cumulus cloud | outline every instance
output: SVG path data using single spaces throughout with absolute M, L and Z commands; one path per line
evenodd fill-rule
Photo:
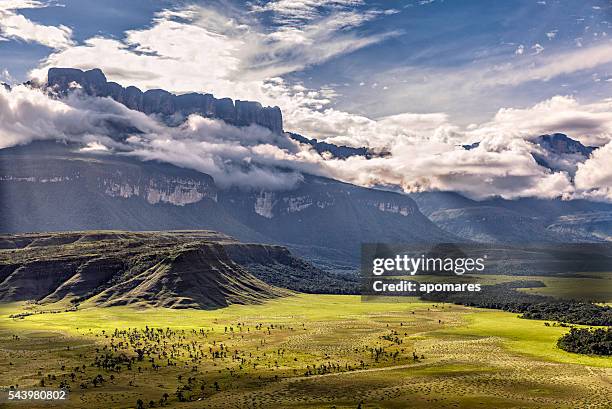
M 292 169 L 308 170 L 309 163 L 307 156 L 316 157 L 311 152 L 300 153 L 297 144 L 260 126 L 237 128 L 221 121 L 193 115 L 178 127 L 168 127 L 154 118 L 139 112 L 130 110 L 108 98 L 87 97 L 76 92 L 67 99 L 59 100 L 51 98 L 40 90 L 21 85 L 9 90 L 0 87 L 0 149 L 44 139 L 60 140 L 80 143 L 86 152 L 102 151 L 138 157 L 144 160 L 157 160 L 193 169 L 212 175 L 220 186 L 236 186 L 272 189 L 290 189 L 302 178 L 301 173 Z
M 588 145 L 603 145 L 612 139 L 612 99 L 606 99 L 591 103 L 580 103 L 576 98 L 569 96 L 556 96 L 527 108 L 501 108 L 491 121 L 482 124 L 467 134 L 470 138 L 477 140 L 482 137 L 493 134 L 514 135 L 526 137 L 542 134 L 558 132 L 566 133 Z
M 420 141 L 424 139 L 453 141 L 460 143 L 460 139 L 454 139 L 455 126 L 448 122 L 447 115 L 440 113 L 422 114 L 406 113 L 385 117 L 375 120 L 363 116 L 329 108 L 319 111 L 311 110 L 306 107 L 297 107 L 298 111 L 291 115 L 294 127 L 308 135 L 316 136 L 328 142 L 347 146 L 360 147 L 364 146 L 385 151 L 400 140 L 416 140 Z
M 453 145 L 474 143 L 492 135 L 503 135 L 509 138 L 517 137 L 527 139 L 538 135 L 559 132 L 565 133 L 587 145 L 601 146 L 612 138 L 612 98 L 589 103 L 582 103 L 574 97 L 558 95 L 528 107 L 514 108 L 502 108 L 489 120 L 479 124 L 473 124 L 466 127 L 453 123 L 449 116 L 443 113 L 432 113 L 426 114 L 406 113 L 373 119 L 360 115 L 342 111 L 329 107 L 322 96 L 316 97 L 309 101 L 302 101 L 287 115 L 292 129 L 298 129 L 306 135 L 319 138 L 328 142 L 357 147 L 364 146 L 386 150 L 400 141 L 442 141 Z M 317 102 L 323 105 L 323 109 L 310 109 Z M 302 97 L 309 92 L 301 93 Z
M 284 80 L 281 76 L 382 41 L 398 33 L 386 32 L 364 35 L 358 34 L 353 29 L 389 13 L 385 10 L 373 9 L 357 11 L 351 8 L 362 3 L 357 1 L 285 2 L 280 1 L 253 5 L 249 13 L 232 9 L 221 11 L 210 6 L 192 6 L 158 12 L 149 27 L 127 31 L 122 39 L 97 36 L 51 54 L 30 75 L 43 83 L 49 67 L 68 66 L 85 69 L 101 68 L 109 79 L 125 86 L 134 85 L 142 89 L 161 88 L 178 93 L 195 91 L 212 93 L 218 97 L 229 96 L 235 99 L 256 100 L 265 105 L 278 106 L 283 110 L 286 128 L 304 133 L 316 127 L 311 122 L 338 96 L 331 88 L 307 89 L 300 84 Z M 274 28 L 263 27 L 258 20 L 265 12 L 281 18 Z M 304 20 L 299 25 L 292 22 L 298 17 Z
M 158 160 L 210 174 L 221 187 L 233 186 L 274 190 L 291 188 L 302 179 L 302 173 L 328 176 L 365 186 L 394 185 L 408 191 L 444 190 L 456 191 L 477 199 L 495 196 L 511 199 L 519 197 L 585 197 L 610 201 L 611 175 L 605 166 L 612 158 L 612 144 L 607 145 L 594 153 L 591 158 L 577 165 L 577 170 L 554 171 L 539 165 L 531 155 L 539 149 L 530 139 L 516 133 L 510 134 L 499 128 L 499 132 L 485 132 L 480 129 L 466 130 L 450 125 L 447 118 L 440 114 L 425 115 L 405 114 L 360 124 L 369 132 L 396 132 L 386 142 L 387 155 L 373 158 L 351 157 L 345 160 L 323 157 L 305 145 L 299 145 L 288 138 L 257 126 L 238 128 L 218 120 L 192 115 L 178 126 L 171 127 L 141 113 L 132 111 L 108 98 L 84 97 L 78 90 L 65 100 L 53 99 L 39 90 L 18 86 L 10 90 L 0 90 L 0 148 L 26 143 L 38 139 L 61 139 L 81 143 L 85 151 L 134 156 L 144 160 Z M 480 137 L 478 147 L 467 151 L 455 142 L 476 135 Z M 417 125 L 412 133 L 401 131 L 407 122 Z M 494 121 L 487 123 L 488 130 L 492 129 Z M 453 129 L 443 132 L 438 128 Z
M 535 136 L 557 132 L 563 132 L 587 145 L 601 146 L 612 140 L 612 99 L 589 103 L 582 103 L 570 96 L 556 96 L 529 107 L 521 108 L 502 108 L 489 121 L 464 127 L 453 123 L 444 113 L 422 114 L 407 113 L 380 118 L 376 120 L 330 108 L 319 111 L 303 109 L 296 124 L 310 135 L 315 134 L 328 142 L 353 146 L 363 146 L 383 150 L 390 155 L 369 160 L 355 156 L 344 161 L 326 161 L 320 165 L 325 174 L 365 186 L 388 185 L 401 186 L 405 191 L 438 190 L 457 191 L 476 199 L 499 196 L 509 199 L 524 197 L 566 198 L 595 197 L 582 187 L 574 184 L 573 180 L 579 166 L 592 160 L 579 155 L 553 155 L 534 143 Z M 539 165 L 534 158 L 534 154 L 546 158 L 554 170 Z M 467 151 L 460 145 L 481 142 L 477 148 Z
M 48 7 L 46 3 L 40 1 L 30 0 L 5 0 L 0 3 L 0 38 L 11 39 L 16 39 L 27 42 L 35 42 L 54 49 L 63 49 L 73 45 L 72 36 L 72 30 L 68 27 L 63 25 L 53 26 L 43 25 L 30 20 L 17 12 L 23 9 L 41 8 Z
M 578 164 L 578 169 L 575 176 L 575 184 L 577 188 L 583 192 L 582 195 L 587 198 L 612 202 L 612 168 L 610 164 L 612 160 L 612 141 L 593 153 L 590 159 L 582 164 Z
M 351 179 L 356 183 L 367 186 L 380 185 L 392 185 L 401 186 L 407 192 L 438 190 L 460 192 L 474 199 L 482 199 L 495 196 L 511 199 L 530 196 L 545 197 L 557 197 L 571 193 L 573 189 L 567 173 L 550 171 L 537 165 L 531 154 L 533 145 L 522 139 L 487 138 L 476 148 L 468 151 L 459 146 L 438 142 L 412 143 L 399 143 L 393 146 L 389 156 L 367 160 L 360 158 L 351 158 L 343 163 L 333 162 L 328 164 L 338 177 Z
M 387 39 L 397 33 L 359 34 L 354 29 L 394 11 L 375 9 L 356 11 L 353 6 L 363 6 L 359 0 L 296 1 L 277 0 L 254 3 L 250 12 L 216 10 L 210 7 L 193 6 L 159 12 L 147 28 L 127 31 L 123 38 L 94 37 L 53 52 L 32 75 L 43 80 L 49 66 L 101 67 L 109 78 L 125 86 L 134 85 L 144 89 L 163 88 L 176 92 L 203 91 L 234 98 L 258 100 L 266 105 L 279 105 L 283 111 L 286 129 L 339 144 L 377 149 L 389 154 L 371 159 L 352 157 L 345 160 L 323 158 L 314 151 L 257 126 L 241 128 L 194 115 L 177 127 L 170 127 L 107 99 L 74 96 L 62 102 L 21 86 L 9 92 L 0 89 L 0 148 L 41 138 L 56 138 L 80 141 L 88 152 L 105 151 L 176 164 L 212 175 L 221 186 L 237 186 L 287 190 L 300 181 L 302 173 L 324 175 L 366 186 L 396 185 L 407 191 L 432 190 L 453 190 L 478 199 L 488 197 L 587 197 L 608 198 L 605 175 L 594 177 L 589 172 L 609 159 L 608 147 L 582 163 L 577 157 L 554 171 L 538 165 L 533 156 L 539 149 L 529 138 L 542 133 L 565 132 L 587 144 L 605 145 L 612 135 L 611 99 L 584 104 L 569 96 L 557 96 L 528 108 L 502 108 L 489 120 L 466 127 L 455 123 L 444 112 L 422 113 L 407 112 L 375 118 L 348 112 L 333 105 L 339 93 L 332 87 L 310 88 L 282 76 Z M 423 97 L 464 100 L 479 90 L 510 86 L 537 80 L 545 80 L 612 62 L 609 41 L 595 46 L 553 54 L 529 55 L 525 46 L 511 63 L 472 66 L 450 72 L 431 70 L 427 73 L 411 67 L 367 79 L 385 89 L 385 78 L 405 78 L 416 101 Z M 258 18 L 269 12 L 276 25 L 263 28 Z M 392 87 L 384 97 L 391 105 L 402 87 Z M 460 144 L 481 142 L 477 148 L 467 151 Z M 117 139 L 116 129 L 131 130 Z M 360 87 L 372 93 L 373 87 Z

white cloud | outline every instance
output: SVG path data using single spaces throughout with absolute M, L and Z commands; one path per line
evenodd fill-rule
M 81 44 L 66 48 L 50 55 L 39 68 L 30 73 L 35 78 L 44 80 L 48 68 L 54 66 L 75 66 L 79 68 L 101 68 L 111 80 L 127 85 L 134 85 L 144 89 L 161 88 L 176 92 L 211 92 L 218 96 L 258 100 L 266 104 L 275 104 L 262 88 L 266 80 L 302 69 L 381 41 L 397 33 L 385 33 L 362 36 L 350 30 L 382 14 L 375 11 L 358 12 L 342 9 L 296 27 L 283 25 L 271 31 L 261 26 L 255 14 L 232 11 L 221 12 L 209 7 L 191 6 L 180 10 L 166 10 L 157 14 L 150 27 L 126 32 L 123 39 L 96 37 L 88 39 Z
M 63 25 L 55 26 L 49 26 L 36 23 L 17 13 L 17 11 L 23 9 L 40 8 L 47 7 L 47 4 L 40 1 L 28 0 L 4 0 L 0 5 L 0 38 L 21 40 L 27 42 L 33 42 L 41 44 L 54 49 L 63 49 L 73 44 L 72 38 L 72 30 L 68 27 Z
M 533 55 L 537 55 L 542 53 L 544 51 L 544 47 L 542 46 L 538 43 L 535 43 L 531 48 L 533 51 Z
M 547 133 L 564 132 L 586 144 L 602 145 L 612 140 L 612 99 L 584 104 L 569 96 L 557 96 L 527 108 L 502 108 L 490 121 L 465 127 L 453 124 L 445 114 L 401 114 L 373 120 L 365 117 L 331 109 L 318 112 L 305 110 L 296 124 L 307 131 L 306 136 L 315 133 L 330 142 L 352 146 L 365 146 L 383 149 L 391 155 L 367 160 L 356 156 L 344 161 L 326 161 L 320 165 L 327 175 L 362 185 L 370 186 L 382 184 L 398 185 L 408 191 L 429 190 L 448 190 L 457 191 L 477 199 L 494 196 L 511 199 L 519 197 L 562 197 L 566 198 L 595 197 L 584 188 L 585 183 L 576 187 L 571 180 L 585 158 L 576 156 L 553 158 L 560 171 L 552 171 L 538 165 L 531 154 L 541 153 L 541 148 L 530 141 L 536 136 Z M 468 151 L 463 149 L 460 144 L 480 142 L 480 147 Z M 596 179 L 590 186 L 597 186 L 598 181 L 605 183 L 604 179 Z M 601 167 L 605 162 L 601 160 L 595 166 Z
M 285 119 L 286 129 L 300 131 L 309 130 L 306 126 L 328 106 L 337 95 L 330 89 L 306 90 L 301 84 L 289 83 L 278 76 L 336 57 L 382 40 L 395 33 L 386 33 L 364 36 L 355 35 L 350 29 L 384 14 L 374 10 L 358 13 L 340 6 L 340 2 L 329 2 L 326 15 L 310 16 L 308 22 L 297 27 L 283 25 L 272 31 L 264 30 L 252 15 L 232 14 L 231 18 L 213 9 L 194 6 L 178 10 L 167 10 L 157 14 L 149 28 L 127 31 L 122 40 L 99 37 L 90 38 L 82 43 L 51 54 L 32 74 L 35 79 L 44 80 L 49 66 L 72 66 L 83 69 L 101 68 L 110 80 L 118 82 L 125 86 L 134 85 L 142 89 L 161 88 L 176 92 L 210 92 L 218 97 L 227 96 L 237 99 L 257 100 L 263 104 L 281 106 Z M 349 6 L 355 2 L 343 2 L 342 6 Z M 272 6 L 285 7 L 280 3 Z
M 507 54 L 483 60 L 477 60 L 468 65 L 457 67 L 406 66 L 382 71 L 360 73 L 354 80 L 389 85 L 388 91 L 357 87 L 347 90 L 341 108 L 355 112 L 368 112 L 370 116 L 377 117 L 397 113 L 399 109 L 424 112 L 439 111 L 466 118 L 471 121 L 484 119 L 504 105 L 540 100 L 560 92 L 562 81 L 579 86 L 575 91 L 584 94 L 593 90 L 585 88 L 584 79 L 595 71 L 604 73 L 612 69 L 612 41 L 605 40 L 595 45 L 533 55 L 525 49 L 520 58 L 508 58 Z M 604 94 L 605 84 L 596 92 Z
M 589 160 L 582 164 L 578 165 L 578 169 L 575 176 L 575 186 L 582 191 L 584 197 L 600 200 L 604 200 L 612 202 L 612 166 L 609 165 L 612 161 L 612 142 L 611 142 L 594 152 Z
M 307 146 L 301 146 L 284 137 L 257 126 L 238 128 L 217 120 L 192 115 L 181 126 L 169 127 L 139 112 L 132 111 L 108 98 L 80 97 L 77 92 L 66 100 L 52 99 L 38 90 L 18 85 L 11 91 L 0 89 L 0 148 L 26 143 L 36 139 L 61 139 L 81 142 L 87 151 L 104 151 L 139 157 L 144 160 L 159 160 L 211 174 L 220 186 L 236 186 L 271 189 L 289 189 L 302 178 L 301 173 L 323 175 L 366 186 L 385 184 L 401 186 L 405 191 L 436 190 L 457 191 L 477 199 L 498 196 L 510 199 L 529 196 L 574 198 L 586 197 L 609 201 L 610 174 L 607 165 L 612 158 L 610 144 L 598 151 L 576 170 L 576 184 L 572 182 L 572 170 L 554 172 L 538 165 L 531 155 L 539 149 L 520 132 L 509 132 L 508 122 L 536 117 L 542 109 L 557 109 L 566 105 L 566 112 L 604 112 L 607 102 L 582 107 L 576 102 L 560 97 L 524 110 L 510 109 L 502 111 L 488 123 L 465 130 L 451 124 L 444 114 L 405 114 L 388 117 L 376 121 L 335 111 L 331 126 L 343 129 L 349 137 L 371 140 L 384 146 L 388 154 L 368 160 L 361 156 L 343 160 L 323 158 Z M 469 151 L 462 148 L 459 143 L 477 137 L 481 145 Z M 140 130 L 116 139 L 117 128 Z M 609 116 L 596 117 L 605 122 L 610 120 Z
M 74 97 L 64 101 L 51 98 L 38 89 L 33 89 L 23 85 L 17 85 L 10 90 L 0 87 L 0 149 L 41 139 L 80 140 L 97 135 L 104 136 L 108 131 L 105 124 L 111 122 L 132 124 L 137 128 L 149 131 L 153 128 L 153 121 L 145 115 L 128 109 L 107 99 L 93 99 L 86 101 Z
M 8 70 L 9 69 L 2 69 L 0 72 L 0 81 L 11 83 L 15 80 L 14 79 Z
M 256 3 L 252 5 L 251 10 L 255 12 L 273 12 L 275 21 L 280 24 L 301 24 L 305 22 L 314 20 L 320 17 L 322 13 L 327 12 L 331 10 L 357 6 L 364 4 L 363 0 L 272 0 L 272 1 Z
M 555 54 L 534 62 L 529 65 L 510 67 L 502 72 L 498 79 L 492 79 L 493 83 L 513 85 L 535 80 L 549 80 L 555 77 L 566 74 L 570 74 L 612 63 L 612 42 L 609 41 L 602 44 L 586 48 L 582 48 Z
M 52 139 L 83 143 L 85 151 L 102 151 L 139 157 L 144 160 L 158 160 L 197 170 L 212 175 L 220 186 L 247 186 L 252 188 L 285 189 L 291 188 L 302 176 L 298 171 L 279 171 L 280 167 L 286 167 L 290 159 L 293 164 L 290 168 L 308 170 L 308 161 L 299 160 L 297 145 L 289 140 L 258 126 L 239 128 L 227 124 L 222 121 L 193 116 L 179 127 L 169 127 L 146 115 L 129 109 L 107 98 L 85 97 L 75 94 L 63 101 L 51 98 L 39 90 L 20 85 L 9 91 L 0 86 L 0 149 L 39 140 Z M 117 139 L 117 129 L 139 129 L 137 133 L 125 136 L 125 143 Z M 308 156 L 306 151 L 301 157 Z
M 526 139 L 541 133 L 563 131 L 588 143 L 606 144 L 612 134 L 611 100 L 583 105 L 571 97 L 559 96 L 527 108 L 503 108 L 489 121 L 466 128 L 453 123 L 446 113 L 403 113 L 375 119 L 341 110 L 332 105 L 338 93 L 332 88 L 310 89 L 281 76 L 386 39 L 395 33 L 359 36 L 352 29 L 384 14 L 379 11 L 354 12 L 351 1 L 289 2 L 279 0 L 256 6 L 251 13 L 227 15 L 203 6 L 160 12 L 148 28 L 128 31 L 122 39 L 95 37 L 52 53 L 33 75 L 44 79 L 49 66 L 75 66 L 79 68 L 101 68 L 111 80 L 145 89 L 162 88 L 177 92 L 203 91 L 239 99 L 251 99 L 283 108 L 286 129 L 340 144 L 369 147 L 389 151 L 390 155 L 369 160 L 356 156 L 346 160 L 324 159 L 306 147 L 299 147 L 259 127 L 236 128 L 218 121 L 192 116 L 181 126 L 173 129 L 106 99 L 55 101 L 20 86 L 0 99 L 0 147 L 40 138 L 62 138 L 83 140 L 90 149 L 113 149 L 148 160 L 162 160 L 210 174 L 222 185 L 259 186 L 276 189 L 289 187 L 300 179 L 300 171 L 324 175 L 363 185 L 396 184 L 407 190 L 454 190 L 479 199 L 495 195 L 510 198 L 527 196 L 550 197 L 580 197 L 588 190 L 573 184 L 571 170 L 554 172 L 537 165 L 531 154 L 538 149 Z M 508 63 L 477 65 L 461 70 L 428 72 L 410 67 L 395 73 L 382 73 L 367 79 L 367 84 L 379 84 L 382 91 L 391 77 L 404 77 L 414 95 L 463 100 L 481 91 L 577 72 L 612 62 L 612 42 L 586 48 L 548 55 L 525 55 Z M 123 145 L 111 139 L 105 125 L 108 120 L 132 123 L 144 133 L 132 136 Z M 275 13 L 278 26 L 270 31 L 261 27 L 256 17 L 263 12 Z M 606 178 L 591 180 L 581 175 L 581 186 L 593 186 Z M 480 147 L 466 152 L 459 144 L 480 141 Z M 399 87 L 389 87 L 388 95 L 398 91 Z M 393 94 L 384 97 L 393 104 Z M 372 87 L 358 87 L 373 93 Z M 290 171 L 280 173 L 279 166 Z
M 524 138 L 546 133 L 561 132 L 566 133 L 588 145 L 603 145 L 612 139 L 612 99 L 606 99 L 598 102 L 582 104 L 574 98 L 569 96 L 556 96 L 527 108 L 501 108 L 491 121 L 482 124 L 467 135 L 477 141 L 479 137 L 494 134 L 499 134 L 517 136 Z
M 494 141 L 484 140 L 478 148 L 468 151 L 460 147 L 440 143 L 424 142 L 416 144 L 400 143 L 393 146 L 390 156 L 368 160 L 353 158 L 343 162 L 332 162 L 325 165 L 333 168 L 335 176 L 368 186 L 382 184 L 391 184 L 400 186 L 406 191 L 419 191 L 438 190 L 459 192 L 476 199 L 499 196 L 509 199 L 528 196 L 547 197 L 555 197 L 572 192 L 573 188 L 566 173 L 562 172 L 553 173 L 537 165 L 530 154 L 531 145 L 524 141 Z
M 522 55 L 524 54 L 524 50 L 525 48 L 523 44 L 520 44 L 515 51 L 515 54 L 518 55 Z
M 493 135 L 504 135 L 508 137 L 528 138 L 538 135 L 557 132 L 563 132 L 587 145 L 603 145 L 612 138 L 612 98 L 590 103 L 582 103 L 573 97 L 559 95 L 529 107 L 519 108 L 501 108 L 489 121 L 465 127 L 453 123 L 445 113 L 414 114 L 408 113 L 373 119 L 331 108 L 319 110 L 311 109 L 309 104 L 303 102 L 286 115 L 292 129 L 312 137 L 322 138 L 329 142 L 352 146 L 366 146 L 384 149 L 396 143 L 398 139 L 411 140 L 420 140 L 424 139 L 440 141 L 452 144 L 471 143 Z

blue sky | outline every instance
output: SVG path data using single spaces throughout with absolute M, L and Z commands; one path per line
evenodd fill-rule
M 23 35 L 7 32 L 5 23 L 0 46 L 0 68 L 6 80 L 22 81 L 51 54 L 82 45 L 92 37 L 123 41 L 127 30 L 146 32 L 164 10 L 180 11 L 193 6 L 248 27 L 250 31 L 220 31 L 207 13 L 197 22 L 182 20 L 185 25 L 196 24 L 231 38 L 227 44 L 251 32 L 269 36 L 253 55 L 238 50 L 236 58 L 241 59 L 240 67 L 230 73 L 214 68 L 220 78 L 194 79 L 191 87 L 168 80 L 131 81 L 142 87 L 162 86 L 178 92 L 197 91 L 227 92 L 230 97 L 261 97 L 257 92 L 231 96 L 232 87 L 220 86 L 224 76 L 238 83 L 245 76 L 261 81 L 271 77 L 281 77 L 293 84 L 298 83 L 309 89 L 335 94 L 327 106 L 372 118 L 404 113 L 447 113 L 456 123 L 465 124 L 486 120 L 502 107 L 531 105 L 556 95 L 572 95 L 585 102 L 608 97 L 612 88 L 612 57 L 578 67 L 570 67 L 549 78 L 529 72 L 530 67 L 569 64 L 567 59 L 598 58 L 588 54 L 588 50 L 599 47 L 612 55 L 609 33 L 612 22 L 612 5 L 606 1 L 424 1 L 420 0 L 375 2 L 355 0 L 318 1 L 304 0 L 179 2 L 175 1 L 118 1 L 68 0 L 50 1 L 8 0 L 4 15 L 21 15 L 33 23 L 47 28 L 65 26 L 69 31 L 69 45 L 48 45 L 44 40 L 28 38 L 27 26 Z M 178 69 L 152 73 L 143 70 L 143 76 L 200 76 L 227 59 L 209 54 L 197 72 L 182 72 Z M 112 61 L 103 64 L 91 55 L 104 59 L 104 49 L 100 48 L 81 60 L 78 53 L 66 53 L 74 59 L 56 57 L 55 62 L 76 66 L 112 65 Z M 310 40 L 318 42 L 317 49 L 291 46 L 293 31 L 312 31 Z M 124 84 L 129 83 L 133 76 L 118 73 L 124 61 L 117 59 L 108 77 Z M 272 37 L 277 39 L 272 57 L 265 51 Z M 209 46 L 209 39 L 202 37 L 201 48 Z M 185 29 L 183 35 L 190 37 L 199 34 Z M 337 27 L 320 28 L 331 22 L 339 23 Z M 197 47 L 197 38 L 191 37 L 192 47 Z M 193 49 L 185 47 L 185 59 Z M 511 76 L 514 71 L 518 79 L 503 78 Z
M 283 112 L 285 129 L 339 144 L 385 149 L 393 155 L 374 160 L 323 161 L 311 152 L 288 153 L 268 142 L 249 151 L 245 160 L 261 157 L 264 164 L 279 161 L 363 185 L 396 184 L 408 191 L 423 189 L 458 190 L 474 197 L 497 195 L 508 197 L 602 197 L 612 201 L 612 171 L 607 170 L 612 153 L 612 3 L 605 1 L 516 0 L 512 1 L 468 0 L 407 0 L 403 1 L 319 0 L 184 1 L 2 0 L 0 4 L 0 80 L 15 84 L 27 80 L 44 81 L 48 67 L 101 68 L 110 80 L 146 89 L 162 88 L 175 92 L 209 92 L 221 97 L 256 100 L 266 105 L 279 105 Z M 12 142 L 41 137 L 38 125 L 27 135 L 21 135 L 31 121 L 33 103 L 57 135 L 71 129 L 72 110 L 35 92 L 20 90 L 6 97 L 20 100 L 3 106 L 14 123 L 1 128 Z M 531 154 L 540 149 L 529 141 L 536 135 L 561 131 L 584 143 L 603 147 L 584 163 L 565 157 L 567 171 L 552 172 L 537 165 Z M 200 170 L 210 161 L 211 150 L 198 151 L 199 138 L 217 127 L 192 117 L 194 128 L 202 129 L 188 149 L 162 156 Z M 177 149 L 176 131 L 152 124 L 153 140 L 169 149 Z M 147 145 L 147 158 L 158 158 L 159 145 Z M 462 143 L 482 142 L 479 148 L 468 152 L 460 148 Z M 91 114 L 90 110 L 77 107 L 83 118 Z M 223 155 L 211 161 L 225 163 Z M 161 144 L 167 137 L 173 144 Z

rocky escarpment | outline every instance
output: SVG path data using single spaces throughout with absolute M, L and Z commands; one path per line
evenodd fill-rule
M 354 156 L 361 156 L 369 159 L 378 155 L 370 149 L 365 147 L 358 148 L 346 146 L 341 146 L 313 139 L 307 138 L 297 133 L 287 132 L 288 137 L 302 144 L 310 145 L 316 152 L 322 155 L 328 154 L 335 158 L 345 159 Z
M 609 241 L 612 234 L 611 223 L 612 207 L 609 203 L 574 200 L 523 198 L 511 200 L 497 198 L 478 201 L 470 199 L 453 192 L 423 192 L 409 194 L 415 200 L 422 212 L 443 229 L 465 239 L 491 243 L 513 243 L 517 244 L 534 243 L 547 243 L 590 242 Z
M 167 117 L 171 117 L 176 115 L 185 116 L 192 114 L 197 114 L 207 117 L 216 118 L 237 126 L 245 126 L 256 124 L 269 129 L 273 132 L 281 134 L 283 130 L 282 114 L 279 107 L 263 107 L 259 102 L 234 100 L 227 98 L 217 99 L 211 94 L 192 93 L 177 95 L 161 89 L 154 89 L 143 92 L 136 87 L 132 86 L 125 88 L 114 82 L 108 82 L 103 72 L 99 69 L 84 71 L 72 68 L 51 68 L 48 72 L 47 86 L 61 95 L 66 95 L 77 87 L 88 95 L 102 97 L 109 97 L 131 109 L 150 114 L 156 114 Z
M 154 232 L 93 231 L 89 232 L 48 233 L 0 236 L 0 302 L 34 300 L 45 304 L 63 300 L 75 303 L 93 303 L 100 306 L 109 306 L 133 304 L 177 308 L 218 308 L 233 304 L 251 304 L 277 297 L 289 295 L 289 291 L 268 284 L 255 277 L 243 266 L 232 259 L 226 250 L 229 245 L 235 253 L 237 242 L 228 236 L 208 231 Z M 274 263 L 285 264 L 293 256 L 285 254 L 285 259 L 260 259 L 260 265 Z M 245 254 L 252 250 L 249 244 L 241 244 L 241 253 Z
M 563 234 L 571 234 L 591 240 L 597 238 L 607 242 L 612 241 L 612 211 L 599 211 L 583 212 L 560 216 L 548 227 L 549 230 Z
M 210 176 L 195 172 L 180 175 L 164 173 L 154 164 L 147 166 L 137 166 L 127 161 L 113 161 L 118 167 L 112 168 L 103 163 L 92 158 L 87 160 L 66 156 L 58 156 L 47 159 L 44 163 L 28 158 L 19 157 L 21 166 L 3 169 L 3 173 L 0 177 L 1 182 L 26 185 L 30 185 L 34 188 L 43 185 L 53 184 L 65 188 L 69 188 L 76 184 L 81 184 L 110 197 L 131 198 L 139 198 L 150 204 L 165 203 L 180 206 L 198 202 L 205 199 L 217 201 L 217 190 L 213 180 Z
M 28 145 L 0 150 L 0 232 L 13 233 L 38 231 L 127 230 L 166 230 L 199 229 L 221 231 L 242 241 L 280 244 L 289 247 L 294 253 L 318 262 L 327 269 L 331 260 L 344 266 L 351 262 L 352 269 L 359 258 L 360 242 L 426 242 L 453 241 L 451 237 L 437 227 L 421 213 L 412 199 L 401 194 L 364 188 L 324 178 L 305 175 L 295 189 L 288 191 L 221 189 L 216 187 L 212 178 L 205 174 L 171 165 L 100 152 L 83 151 L 80 145 L 38 141 Z

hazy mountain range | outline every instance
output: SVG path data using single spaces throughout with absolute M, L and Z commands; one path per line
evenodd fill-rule
M 610 240 L 612 236 L 612 205 L 584 200 L 532 199 L 475 201 L 453 192 L 428 192 L 411 194 L 361 187 L 304 172 L 295 185 L 287 189 L 264 189 L 219 185 L 213 176 L 206 173 L 152 160 L 144 161 L 133 157 L 82 148 L 86 144 L 72 141 L 40 141 L 0 150 L 0 232 L 19 232 L 106 229 L 149 230 L 190 229 L 212 229 L 231 235 L 243 241 L 284 244 L 321 265 L 343 268 L 357 264 L 360 244 L 370 242 L 448 242 L 453 241 L 520 242 L 565 242 Z M 362 148 L 338 146 L 283 131 L 282 112 L 276 107 L 264 107 L 255 102 L 218 99 L 209 94 L 175 95 L 162 90 L 143 91 L 108 82 L 100 70 L 50 69 L 47 90 L 58 98 L 66 98 L 74 91 L 95 97 L 109 97 L 131 109 L 157 118 L 170 126 L 180 125 L 190 113 L 221 120 L 238 127 L 258 125 L 278 135 L 280 143 L 308 144 L 319 154 L 343 159 L 358 156 L 369 158 L 385 154 Z M 555 169 L 572 167 L 579 159 L 587 156 L 594 150 L 562 134 L 534 136 L 533 142 L 540 147 L 536 159 L 540 165 Z M 105 126 L 114 130 L 113 137 L 120 141 L 140 132 L 119 121 L 107 120 Z M 281 174 L 291 172 L 282 166 L 272 165 Z M 477 147 L 476 142 L 465 149 Z

